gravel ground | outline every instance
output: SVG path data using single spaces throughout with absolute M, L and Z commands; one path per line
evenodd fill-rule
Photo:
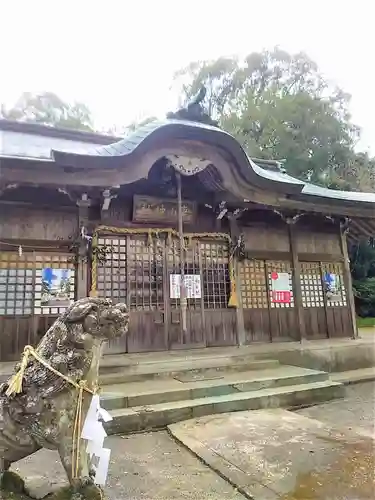
M 350 385 L 346 387 L 346 395 L 344 399 L 331 402 L 304 409 L 297 412 L 304 416 L 329 423 L 333 425 L 346 427 L 354 430 L 361 434 L 375 438 L 375 382 L 366 382 L 366 383 Z

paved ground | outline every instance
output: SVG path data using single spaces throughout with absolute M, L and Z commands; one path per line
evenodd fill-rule
M 185 449 L 175 443 L 166 432 L 158 432 L 130 436 L 126 438 L 114 437 L 109 438 L 109 444 L 113 451 L 109 483 L 106 492 L 109 500 L 175 500 L 179 499 L 198 500 L 243 500 L 243 496 Z M 373 430 L 375 399 L 375 383 L 367 383 L 348 387 L 346 399 L 302 410 L 296 413 L 329 423 L 340 424 L 346 428 L 353 427 L 359 428 L 367 437 Z M 56 454 L 51 452 L 41 451 L 29 459 L 19 463 L 19 472 L 24 476 L 39 476 L 44 470 L 48 478 L 63 478 L 64 474 Z M 312 495 L 303 498 L 303 500 L 314 499 Z M 260 496 L 261 500 L 266 500 L 266 496 Z M 365 499 L 375 498 L 375 494 Z M 364 465 L 360 463 L 358 471 Z M 346 496 L 348 500 L 355 497 Z M 329 454 L 329 446 L 325 450 Z
M 374 498 L 375 470 L 374 443 L 373 439 L 345 430 L 337 430 L 329 424 L 320 422 L 293 412 L 278 409 L 240 412 L 203 417 L 168 426 L 173 435 L 182 442 L 214 469 L 223 475 L 249 498 L 257 500 L 366 500 Z
M 109 500 L 175 500 L 179 499 L 198 500 L 243 500 L 243 496 L 224 480 L 203 464 L 188 451 L 180 446 L 165 432 L 156 432 L 129 436 L 125 438 L 117 437 L 108 438 L 108 444 L 112 451 L 111 475 L 106 490 L 106 494 Z M 56 453 L 43 450 L 37 453 L 32 457 L 19 463 L 19 472 L 23 477 L 38 476 L 44 471 L 48 471 L 48 478 L 53 478 L 58 482 L 64 479 L 64 473 Z
M 343 426 L 349 429 L 355 428 L 357 432 L 375 437 L 375 383 L 371 382 L 360 384 L 356 384 L 346 387 L 346 396 L 344 400 L 339 400 L 315 406 L 298 411 L 299 414 L 333 424 Z

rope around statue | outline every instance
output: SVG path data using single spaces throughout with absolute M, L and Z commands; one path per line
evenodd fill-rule
M 82 427 L 82 417 L 83 395 L 85 391 L 93 396 L 98 393 L 98 387 L 91 389 L 87 386 L 87 382 L 84 380 L 77 382 L 66 376 L 54 368 L 44 359 L 40 356 L 32 346 L 26 345 L 24 349 L 19 370 L 17 372 L 10 380 L 6 395 L 9 396 L 22 393 L 22 385 L 25 371 L 27 367 L 30 357 L 32 357 L 50 371 L 77 389 L 78 392 L 73 432 L 72 455 L 72 477 L 78 480 L 79 464 L 79 445 L 81 437 Z

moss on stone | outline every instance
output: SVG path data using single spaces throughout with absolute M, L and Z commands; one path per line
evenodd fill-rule
M 87 485 L 80 491 L 78 495 L 73 492 L 72 488 L 68 487 L 65 487 L 49 495 L 45 500 L 71 500 L 77 498 L 84 500 L 105 500 L 104 494 L 100 488 L 94 485 Z
M 83 489 L 82 494 L 86 500 L 104 500 L 104 494 L 101 489 L 97 486 L 93 485 L 88 485 Z
M 30 497 L 20 493 L 15 493 L 11 492 L 1 491 L 0 496 L 1 499 L 4 500 L 32 500 Z
M 32 500 L 32 497 L 26 494 L 25 489 L 25 483 L 19 475 L 10 471 L 6 471 L 3 475 L 0 486 L 0 496 L 1 500 Z M 46 496 L 44 500 L 106 500 L 102 491 L 97 485 L 90 484 L 83 487 L 80 491 L 75 493 L 71 487 L 69 486 L 64 487 Z
M 24 493 L 25 484 L 23 479 L 19 475 L 14 472 L 10 471 L 5 471 L 2 476 L 0 486 L 0 490 L 13 493 L 15 494 Z
M 50 500 L 71 500 L 73 493 L 71 488 L 69 487 L 64 487 L 57 491 L 48 495 L 47 499 Z

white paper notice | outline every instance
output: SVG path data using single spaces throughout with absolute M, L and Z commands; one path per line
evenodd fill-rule
M 272 290 L 275 291 L 291 291 L 290 278 L 289 273 L 279 272 L 281 273 L 277 273 L 277 277 L 276 279 L 272 279 Z
M 98 485 L 104 486 L 106 482 L 109 467 L 111 450 L 109 449 L 103 448 L 100 454 L 100 458 L 98 466 L 96 470 L 95 479 L 95 483 Z
M 186 290 L 186 297 L 189 299 L 196 299 L 201 298 L 201 279 L 200 275 L 187 274 L 184 277 L 185 286 Z M 181 274 L 170 274 L 170 298 L 178 299 L 180 298 L 181 278 Z

